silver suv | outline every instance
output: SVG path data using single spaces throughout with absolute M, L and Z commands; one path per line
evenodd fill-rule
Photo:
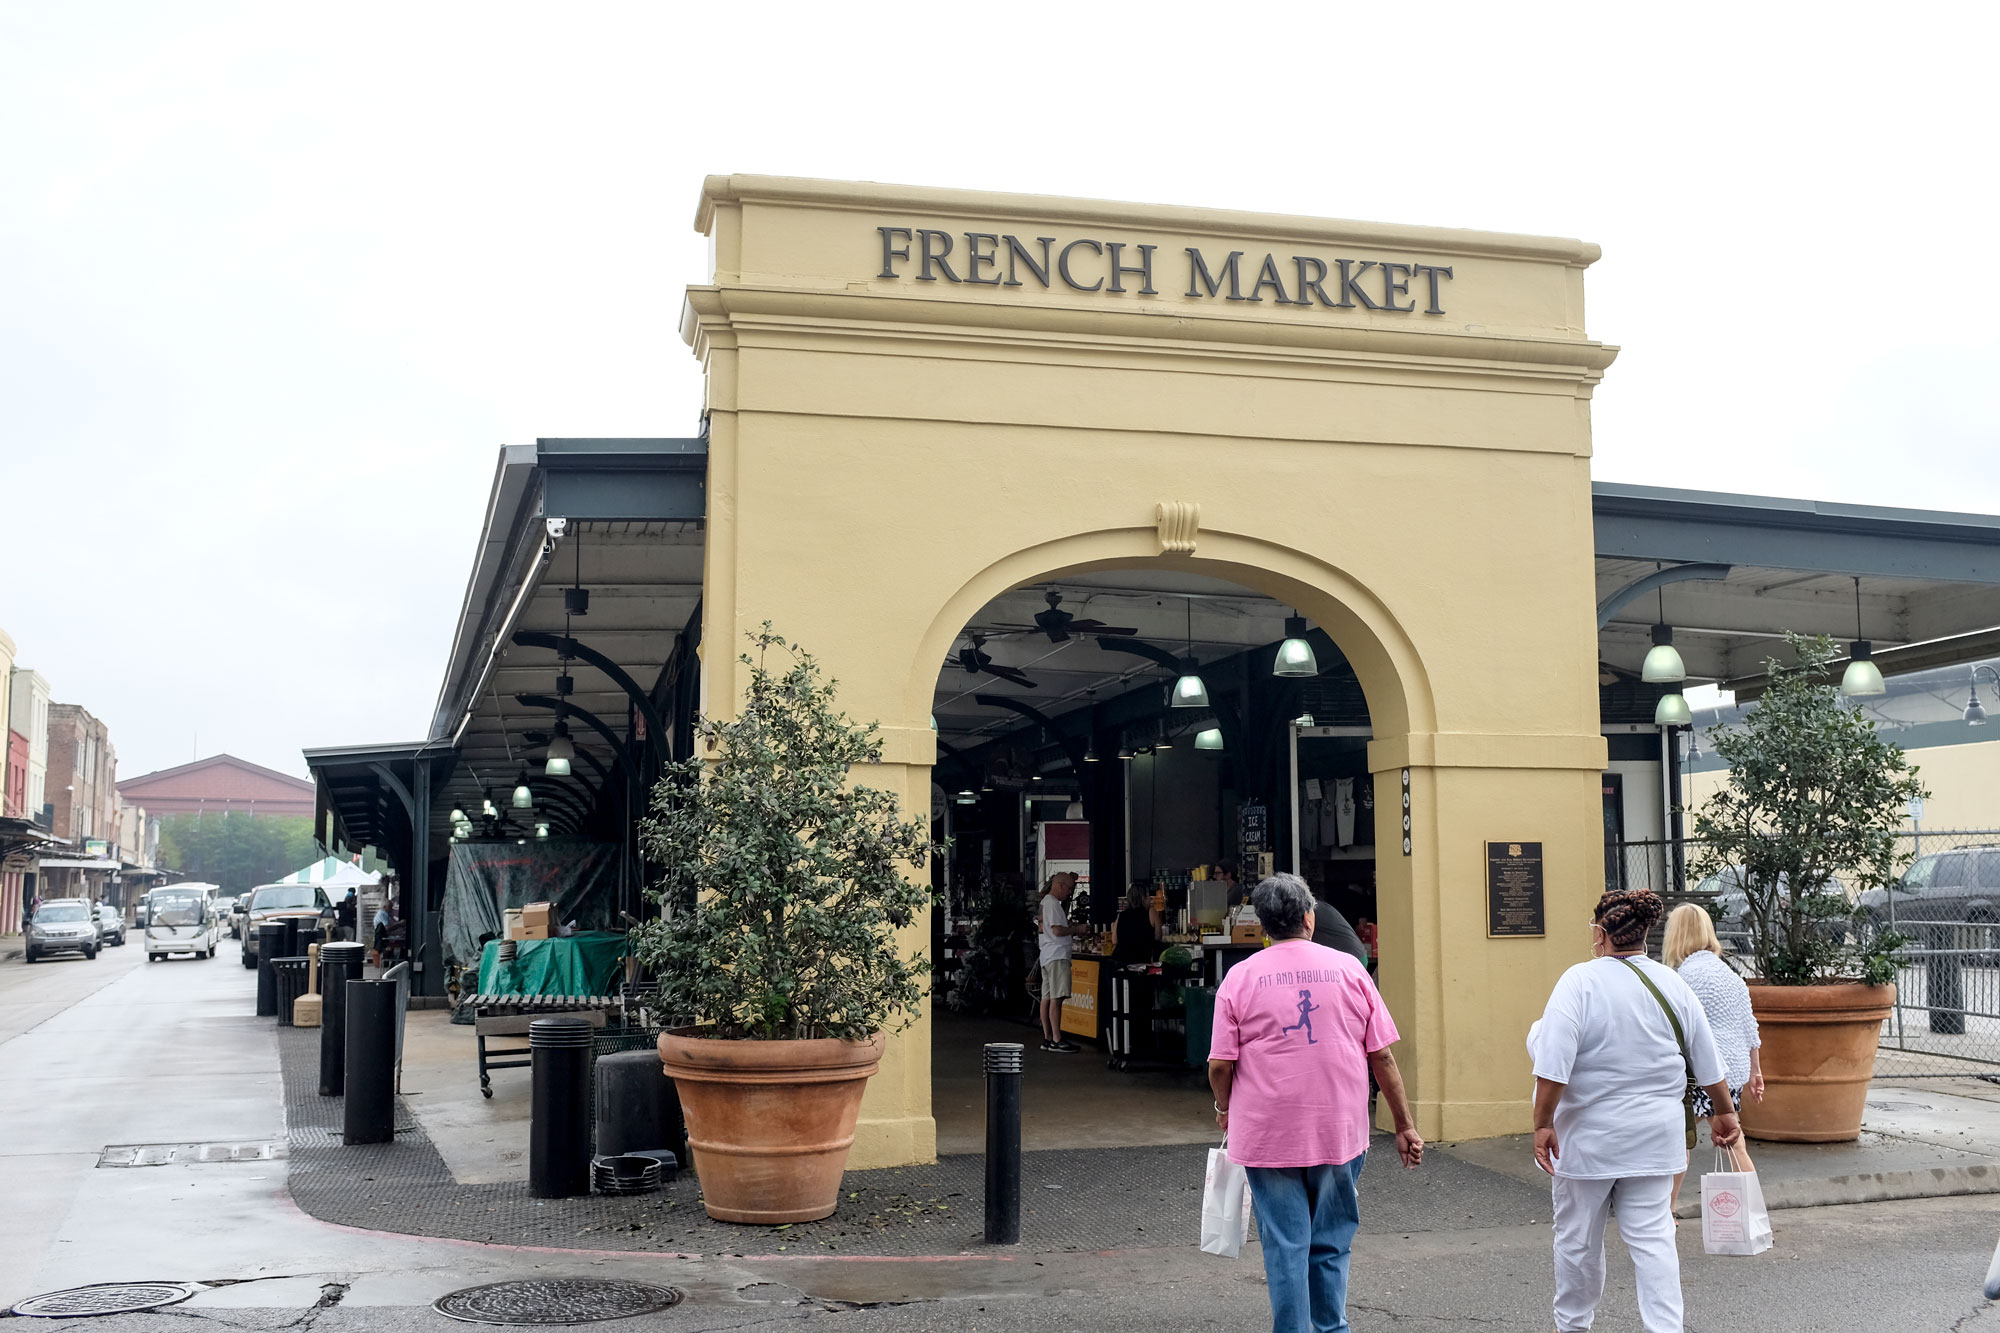
M 86 899 L 52 899 L 41 902 L 32 916 L 25 945 L 25 962 L 32 964 L 55 953 L 75 952 L 94 960 L 100 948 L 100 933 L 92 902 Z

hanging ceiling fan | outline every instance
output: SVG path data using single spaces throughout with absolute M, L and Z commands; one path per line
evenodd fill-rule
M 969 674 L 976 675 L 982 672 L 1027 688 L 1038 688 L 1037 683 L 1016 668 L 995 663 L 991 657 L 982 651 L 986 638 L 981 634 L 969 632 L 967 646 L 960 648 L 956 655 L 957 664 Z
M 994 632 L 995 636 L 1036 633 L 1043 633 L 1052 644 L 1069 641 L 1072 635 L 1130 636 L 1138 633 L 1137 628 L 1111 626 L 1094 619 L 1079 619 L 1072 613 L 1061 609 L 1062 592 L 1050 589 L 1044 594 L 1048 609 L 1035 615 L 1033 626 L 1019 625 L 1005 626 Z

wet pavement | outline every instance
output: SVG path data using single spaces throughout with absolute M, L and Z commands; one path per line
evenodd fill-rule
M 0 961 L 0 1012 L 43 1014 L 0 1048 L 0 1150 L 9 1188 L 0 1215 L 0 1304 L 61 1287 L 112 1280 L 179 1279 L 203 1284 L 198 1296 L 169 1312 L 91 1320 L 91 1328 L 184 1330 L 190 1318 L 240 1329 L 446 1329 L 428 1303 L 452 1290 L 508 1277 L 616 1275 L 682 1288 L 682 1306 L 621 1324 L 668 1332 L 829 1320 L 864 1330 L 1161 1330 L 1258 1327 L 1269 1323 L 1256 1246 L 1232 1262 L 1198 1254 L 1187 1226 L 1131 1183 L 1157 1177 L 1188 1189 L 1173 1145 L 1105 1175 L 1118 1153 L 1049 1153 L 1046 1183 L 1085 1186 L 1106 1225 L 1077 1250 L 966 1248 L 963 1253 L 900 1257 L 793 1248 L 759 1230 L 766 1243 L 700 1259 L 676 1253 L 428 1239 L 323 1223 L 295 1206 L 286 1179 L 300 1161 L 245 1150 L 294 1139 L 286 1124 L 279 1028 L 253 1016 L 254 979 L 228 959 L 146 966 L 127 948 L 70 973 Z M 2000 1329 L 2000 1312 L 1976 1299 L 2000 1215 L 1992 1199 L 1972 1198 L 1780 1212 L 1778 1249 L 1753 1261 L 1702 1257 L 1697 1228 L 1681 1228 L 1691 1330 Z M 1365 1200 L 1351 1305 L 1356 1328 L 1451 1327 L 1547 1329 L 1549 1238 L 1540 1186 L 1444 1153 L 1414 1177 L 1388 1172 Z M 1633 1328 L 1629 1269 L 1614 1239 L 1604 1330 Z M 1950 1092 L 1920 1094 L 1951 1149 Z M 109 1147 L 220 1145 L 223 1150 L 105 1154 Z

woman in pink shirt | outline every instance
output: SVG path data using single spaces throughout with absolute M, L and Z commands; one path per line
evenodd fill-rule
M 1315 899 L 1301 878 L 1281 873 L 1258 883 L 1251 900 L 1272 945 L 1229 970 L 1218 991 L 1209 1066 L 1215 1109 L 1232 1160 L 1246 1167 L 1258 1224 L 1276 1333 L 1346 1333 L 1345 1299 L 1351 1242 L 1359 1223 L 1357 1188 L 1369 1140 L 1369 1076 L 1371 1069 L 1394 1118 L 1398 1151 L 1407 1168 L 1419 1165 L 1423 1149 L 1390 1048 L 1399 1033 L 1366 970 L 1351 955 L 1311 943 Z

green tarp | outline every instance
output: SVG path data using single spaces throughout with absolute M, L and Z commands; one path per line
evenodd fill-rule
M 482 945 L 503 934 L 503 910 L 538 901 L 553 903 L 556 920 L 582 931 L 610 930 L 618 924 L 614 913 L 619 849 L 609 844 L 531 840 L 525 843 L 455 844 L 451 849 L 442 908 L 442 929 L 445 958 L 455 967 L 469 967 L 482 958 Z
M 516 957 L 510 962 L 499 961 L 500 940 L 486 943 L 479 967 L 478 993 L 486 995 L 514 994 L 527 995 L 588 996 L 615 995 L 622 980 L 622 959 L 628 938 L 620 932 L 579 932 L 571 937 L 516 941 Z

